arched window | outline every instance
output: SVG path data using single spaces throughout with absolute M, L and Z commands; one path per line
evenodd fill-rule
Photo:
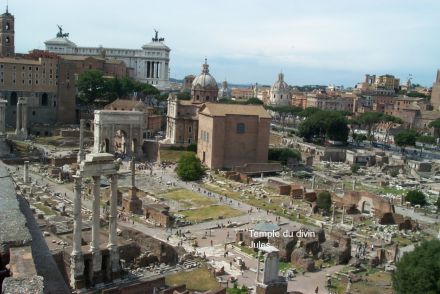
M 18 101 L 17 94 L 16 92 L 12 92 L 10 98 L 10 105 L 14 106 L 16 105 Z
M 6 37 L 6 43 L 10 43 L 10 41 L 9 37 Z
M 42 96 L 41 101 L 41 105 L 44 106 L 48 106 L 48 95 L 47 93 L 43 93 Z
M 7 22 L 5 28 L 6 32 L 7 31 L 10 29 L 10 25 L 9 22 Z

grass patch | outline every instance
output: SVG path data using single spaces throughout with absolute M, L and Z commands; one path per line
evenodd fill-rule
M 50 208 L 41 203 L 33 203 L 32 205 L 34 206 L 40 210 L 44 212 L 44 214 L 49 215 L 56 215 L 56 213 Z
M 189 210 L 180 211 L 179 213 L 185 216 L 187 221 L 196 222 L 201 222 L 209 220 L 213 220 L 217 219 L 224 218 L 224 219 L 238 216 L 243 214 L 243 212 L 224 205 L 212 205 L 212 206 L 200 208 Z
M 173 162 L 173 163 L 177 162 L 180 158 L 181 155 L 188 154 L 196 154 L 193 152 L 189 151 L 171 150 L 160 150 L 160 159 L 163 163 L 164 161 L 169 162 Z
M 187 290 L 196 291 L 204 291 L 213 290 L 219 288 L 220 286 L 216 280 L 211 274 L 209 270 L 205 267 L 202 268 L 196 269 L 192 271 L 186 272 L 182 272 L 166 276 L 165 281 L 167 285 L 174 286 L 183 284 L 187 284 L 186 285 Z
M 395 236 L 397 237 L 393 238 L 394 242 L 397 242 L 399 245 L 400 246 L 404 247 L 405 246 L 412 244 L 412 241 L 407 238 L 406 238 L 402 236 Z
M 279 262 L 279 270 L 282 271 L 286 271 L 292 268 L 293 268 L 292 264 L 288 262 Z
M 211 205 L 217 202 L 207 197 L 201 196 L 200 194 L 190 191 L 186 189 L 178 189 L 164 194 L 161 194 L 157 197 L 161 197 L 168 200 L 172 200 L 177 201 L 183 204 L 184 207 L 198 207 Z
M 383 187 L 376 192 L 385 194 L 402 195 L 406 195 L 408 191 L 409 190 L 403 189 L 399 189 L 392 187 Z

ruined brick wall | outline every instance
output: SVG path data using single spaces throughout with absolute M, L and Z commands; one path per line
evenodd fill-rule
M 178 254 L 175 248 L 161 241 L 137 231 L 127 229 L 122 231 L 122 237 L 126 239 L 131 239 L 144 249 L 144 250 L 152 252 L 153 254 L 157 256 L 160 263 L 172 264 L 176 264 L 178 261 Z
M 159 224 L 163 227 L 169 227 L 173 224 L 171 217 L 166 213 L 153 208 L 147 206 L 147 207 L 144 208 L 144 213 L 147 219 L 153 220 L 155 222 Z

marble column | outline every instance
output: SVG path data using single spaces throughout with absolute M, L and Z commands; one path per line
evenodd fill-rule
M 314 189 L 315 187 L 315 176 L 313 176 L 312 179 L 312 187 L 310 188 Z
M 27 102 L 24 97 L 22 100 L 22 109 L 21 107 L 22 115 L 22 120 L 21 131 L 23 135 L 27 137 L 27 124 L 28 126 L 27 119 L 28 121 L 27 114 Z
M 335 219 L 335 205 L 333 202 L 332 209 L 333 209 L 332 212 L 331 222 L 334 223 Z
M 100 242 L 99 243 L 100 219 L 100 176 L 93 176 L 93 189 L 92 222 L 92 238 L 90 246 L 90 250 L 92 254 L 93 284 L 101 283 L 102 279 L 102 274 L 101 269 L 102 261 L 102 257 L 99 246 Z
M 15 132 L 17 136 L 20 133 L 21 129 L 21 120 L 22 110 L 21 112 L 22 105 L 20 100 L 18 100 L 16 110 L 16 130 Z
M 344 224 L 345 208 L 345 206 L 343 206 L 343 208 L 341 220 L 341 224 Z
M 352 189 L 354 192 L 356 184 L 356 179 L 354 178 L 352 182 Z
M 5 134 L 6 132 L 6 117 L 5 119 L 6 107 L 7 101 L 0 98 L 0 135 Z
M 81 119 L 80 122 L 80 130 L 79 145 L 79 149 L 77 162 L 79 163 L 85 159 L 84 144 L 84 135 L 85 119 Z
M 24 172 L 23 177 L 23 181 L 26 185 L 29 181 L 29 161 L 25 161 L 24 164 L 24 169 L 23 167 Z
M 116 279 L 119 278 L 119 273 L 120 269 L 119 262 L 119 253 L 117 245 L 117 174 L 114 174 L 109 177 L 111 189 L 110 211 L 109 224 L 109 239 L 107 247 L 110 254 L 110 258 L 112 279 Z
M 260 278 L 260 260 L 261 252 L 259 249 L 257 257 L 257 268 L 256 283 L 259 283 L 260 281 L 259 282 Z
M 131 187 L 133 188 L 137 187 L 135 185 L 135 162 L 136 161 L 132 160 L 130 162 L 131 179 Z
M 74 214 L 73 242 L 73 248 L 70 259 L 71 259 L 71 265 L 70 269 L 71 273 L 71 288 L 76 289 L 85 288 L 84 279 L 84 262 L 83 255 L 81 249 L 82 229 L 81 198 L 81 176 L 77 175 L 74 175 L 74 208 L 73 214 Z

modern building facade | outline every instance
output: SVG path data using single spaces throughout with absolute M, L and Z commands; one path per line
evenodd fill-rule
M 267 163 L 271 117 L 262 105 L 239 105 L 227 104 L 205 103 L 200 109 L 198 117 L 199 126 L 198 135 L 198 147 L 197 154 L 201 161 L 211 169 L 229 169 L 251 163 Z
M 88 56 L 112 59 L 124 62 L 127 67 L 132 69 L 133 78 L 141 82 L 151 84 L 161 90 L 169 89 L 170 85 L 169 76 L 170 48 L 164 44 L 164 38 L 159 38 L 157 30 L 151 42 L 146 44 L 140 49 L 107 48 L 101 47 L 82 47 L 78 46 L 73 42 L 68 39 L 68 34 L 64 33 L 60 27 L 56 37 L 45 42 L 46 50 L 61 55 L 69 55 Z

